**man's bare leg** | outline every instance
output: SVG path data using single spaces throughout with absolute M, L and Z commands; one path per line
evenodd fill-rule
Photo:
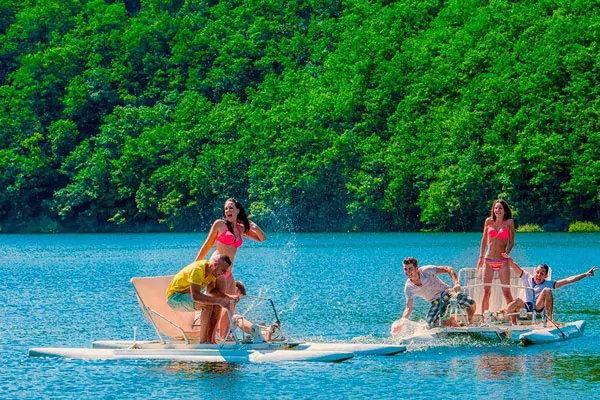
M 443 321 L 442 324 L 443 327 L 458 327 L 460 326 L 454 318 L 455 317 L 451 317 L 448 319 Z
M 556 326 L 553 320 L 553 294 L 551 289 L 545 288 L 540 295 L 540 296 L 536 305 L 538 304 L 542 305 L 545 309 L 547 318 L 549 322 Z M 536 309 L 540 309 L 542 307 L 536 307 Z
M 221 314 L 223 307 L 215 305 L 212 309 L 211 317 L 208 324 L 208 334 L 210 339 L 209 343 L 216 344 L 216 335 L 217 329 Z
M 514 302 L 509 303 L 506 309 L 506 314 L 510 315 L 511 325 L 517 325 L 517 316 L 515 315 L 521 308 L 525 308 L 525 305 L 521 298 L 517 298 L 512 301 Z
M 228 277 L 223 277 L 217 280 L 217 284 L 216 285 L 218 290 L 226 294 L 235 295 L 235 279 L 231 273 Z M 218 325 L 219 333 L 222 339 L 226 337 L 230 327 L 230 321 L 228 313 L 226 308 L 220 308 L 219 312 L 220 314 L 220 320 L 218 321 Z M 229 309 L 232 316 L 234 312 L 234 305 L 230 303 Z
M 467 310 L 467 314 L 468 322 L 471 326 L 473 323 L 473 321 L 474 315 L 476 311 L 476 303 L 472 304 Z
M 207 305 L 209 306 L 203 306 L 199 324 L 200 326 L 200 334 L 199 339 L 200 343 L 211 343 L 211 339 L 212 332 L 210 328 L 210 325 L 212 314 L 216 314 L 213 311 L 213 306 Z

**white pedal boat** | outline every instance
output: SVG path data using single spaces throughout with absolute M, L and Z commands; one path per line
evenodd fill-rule
M 406 347 L 402 345 L 365 343 L 306 343 L 284 339 L 280 321 L 273 303 L 270 299 L 248 296 L 244 298 L 269 304 L 279 329 L 279 337 L 266 342 L 260 333 L 253 335 L 248 335 L 232 323 L 229 340 L 216 344 L 200 344 L 197 340 L 199 329 L 194 325 L 195 313 L 174 311 L 165 303 L 164 294 L 172 276 L 159 277 L 133 278 L 132 280 L 141 309 L 154 328 L 158 336 L 158 340 L 150 341 L 137 341 L 135 331 L 133 340 L 102 340 L 93 342 L 92 348 L 30 348 L 29 355 L 33 357 L 58 357 L 74 359 L 105 360 L 161 360 L 203 362 L 268 362 L 307 361 L 338 362 L 346 360 L 358 355 L 393 355 L 406 351 Z
M 452 317 L 463 326 L 457 327 L 437 327 L 430 329 L 418 329 L 413 333 L 399 339 L 404 344 L 425 342 L 437 339 L 463 335 L 526 345 L 551 343 L 579 337 L 583 334 L 586 321 L 582 320 L 566 323 L 554 321 L 555 325 L 545 320 L 545 316 L 534 313 L 519 313 L 517 320 L 517 325 L 511 325 L 509 317 L 501 312 L 504 304 L 501 287 L 506 286 L 499 283 L 499 279 L 496 275 L 492 283 L 492 293 L 490 299 L 490 314 L 485 316 L 479 315 L 474 324 L 469 324 L 465 313 L 453 304 L 449 309 L 447 317 Z M 480 271 L 474 268 L 465 268 L 459 271 L 459 279 L 462 289 L 475 300 L 479 309 L 483 295 L 483 285 L 481 281 Z M 511 272 L 511 281 L 509 286 L 514 298 L 521 296 L 524 288 L 520 286 L 520 280 Z M 525 269 L 532 273 L 534 268 Z M 549 270 L 548 280 L 551 275 Z

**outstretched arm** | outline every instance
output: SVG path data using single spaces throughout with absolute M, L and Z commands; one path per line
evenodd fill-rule
M 515 239 L 515 232 L 514 221 L 511 219 L 507 221 L 507 225 L 509 234 L 508 244 L 506 249 L 506 253 L 509 254 L 513 248 L 514 247 Z
M 412 313 L 414 301 L 414 299 L 407 300 L 404 311 L 402 314 L 401 318 L 393 323 L 391 329 L 391 334 L 396 335 L 400 334 L 405 324 L 409 319 Z
M 488 219 L 487 218 L 484 224 L 483 233 L 483 234 L 480 247 L 480 251 L 477 266 L 478 269 L 482 267 L 484 263 L 484 254 L 487 244 L 488 237 L 487 236 L 487 223 Z
M 222 222 L 222 220 L 216 220 L 213 224 L 204 243 L 200 249 L 195 261 L 202 260 L 208 253 L 213 246 L 216 240 L 218 232 L 218 227 Z
M 555 289 L 557 289 L 564 286 L 578 281 L 586 277 L 590 276 L 594 276 L 595 271 L 597 270 L 597 266 L 593 266 L 590 270 L 584 273 L 577 275 L 572 276 L 564 279 L 558 280 L 555 284 Z
M 409 319 L 412 313 L 414 304 L 414 299 L 411 299 L 406 301 L 405 309 L 402 315 L 402 318 Z
M 503 257 L 508 260 L 507 261 L 509 265 L 513 270 L 516 276 L 520 278 L 522 275 L 522 270 L 507 253 L 502 253 L 502 257 Z
M 266 236 L 265 232 L 261 230 L 261 229 L 258 225 L 251 221 L 249 221 L 249 230 L 244 232 L 244 236 L 245 236 L 258 242 L 262 242 L 266 240 Z
M 454 284 L 454 290 L 458 293 L 461 289 L 457 274 L 453 268 L 449 266 L 437 266 L 436 268 L 436 272 L 437 274 L 444 273 L 448 273 L 450 276 Z

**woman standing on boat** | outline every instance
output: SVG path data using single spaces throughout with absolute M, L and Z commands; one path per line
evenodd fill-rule
M 509 254 L 514 246 L 515 229 L 512 217 L 512 212 L 507 202 L 500 199 L 493 202 L 490 215 L 485 221 L 477 269 L 483 268 L 483 281 L 484 285 L 488 285 L 492 282 L 495 272 L 498 271 L 499 278 L 502 285 L 510 285 L 510 269 L 507 259 L 503 257 L 503 253 Z M 489 303 L 491 292 L 491 286 L 484 286 L 484 290 L 481 307 L 482 314 L 489 309 Z M 502 291 L 507 304 L 513 301 L 512 295 L 509 287 L 502 287 Z
M 235 295 L 235 281 L 232 271 L 235 257 L 240 246 L 243 244 L 243 236 L 261 243 L 266 239 L 266 234 L 262 231 L 258 225 L 248 219 L 246 212 L 242 204 L 234 198 L 230 198 L 225 201 L 224 207 L 223 218 L 215 220 L 204 243 L 200 249 L 195 261 L 203 259 L 214 246 L 215 249 L 211 256 L 211 260 L 224 255 L 228 256 L 232 260 L 232 265 L 225 275 L 216 280 L 216 288 L 226 294 Z M 229 327 L 229 321 L 226 310 L 223 308 L 219 326 L 221 335 L 225 335 Z M 230 310 L 233 311 L 232 305 Z

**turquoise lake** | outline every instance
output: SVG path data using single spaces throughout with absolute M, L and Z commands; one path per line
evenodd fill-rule
M 587 320 L 584 337 L 548 345 L 524 347 L 471 340 L 457 340 L 408 347 L 408 352 L 391 357 L 359 357 L 340 363 L 286 363 L 252 364 L 189 363 L 158 361 L 86 361 L 28 357 L 29 347 L 90 347 L 94 339 L 131 339 L 136 326 L 138 339 L 154 339 L 153 330 L 143 317 L 129 281 L 132 276 L 172 275 L 193 260 L 206 234 L 128 234 L 0 235 L 0 398 L 185 399 L 189 398 L 220 399 L 337 399 L 459 398 L 600 398 L 600 274 L 555 291 L 555 318 L 562 321 Z M 266 243 L 245 242 L 237 255 L 234 275 L 246 284 L 249 293 L 270 297 L 275 301 L 289 338 L 316 341 L 361 341 L 394 343 L 389 334 L 391 323 L 399 317 L 404 307 L 402 259 L 414 255 L 421 264 L 451 265 L 457 269 L 476 266 L 481 236 L 477 233 L 449 234 L 404 233 L 372 234 L 269 234 Z M 517 234 L 513 257 L 521 266 L 534 266 L 541 262 L 551 265 L 554 280 L 587 271 L 593 264 L 600 265 L 600 234 Z M 423 317 L 429 305 L 418 298 L 412 319 Z

